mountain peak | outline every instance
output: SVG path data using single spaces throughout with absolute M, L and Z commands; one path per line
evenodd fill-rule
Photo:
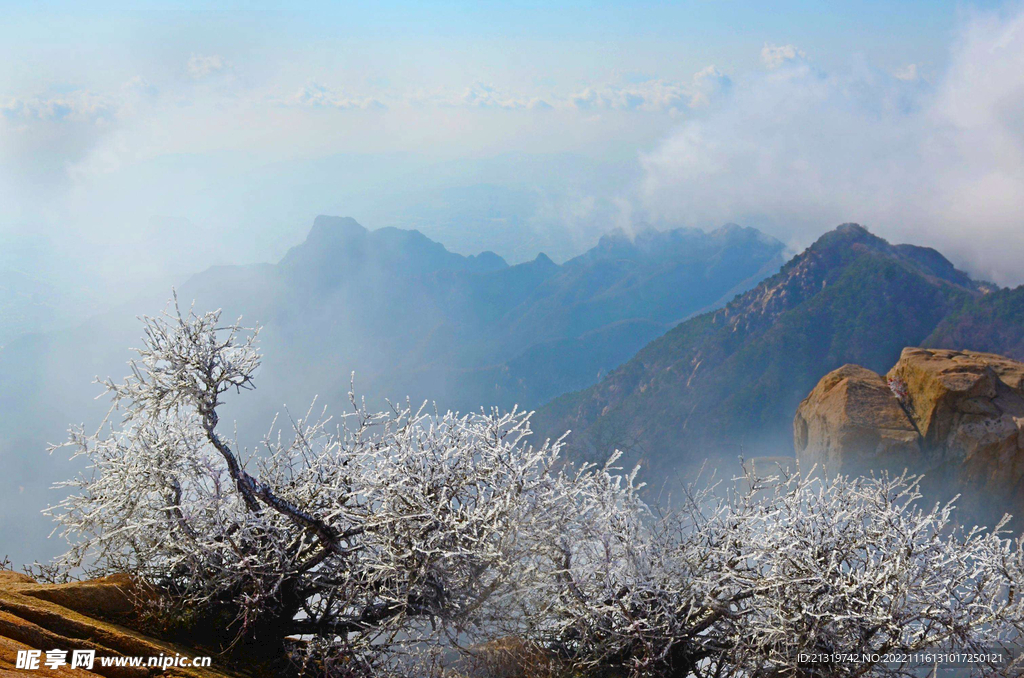
M 319 215 L 315 219 L 312 227 L 303 242 L 291 248 L 279 262 L 286 268 L 296 267 L 302 269 L 317 269 L 327 264 L 331 258 L 339 253 L 345 253 L 349 256 L 354 256 L 364 248 L 369 231 L 352 218 L 323 215 Z
M 504 258 L 492 251 L 487 250 L 475 255 L 471 255 L 466 258 L 467 269 L 477 272 L 493 271 L 503 269 L 509 267 Z
M 646 236 L 651 237 L 660 232 L 646 224 L 642 224 L 633 230 L 628 230 L 622 227 L 616 227 L 603 234 L 599 239 L 597 247 L 601 247 L 632 246 L 642 236 Z
M 821 250 L 839 247 L 846 247 L 858 244 L 864 245 L 876 249 L 886 249 L 890 247 L 887 241 L 873 234 L 862 225 L 854 223 L 844 223 L 819 237 L 808 250 Z
M 641 222 L 633 231 L 617 228 L 604 234 L 595 247 L 580 255 L 569 262 L 589 262 L 603 258 L 661 260 L 682 258 L 689 261 L 702 260 L 712 256 L 724 248 L 739 248 L 745 251 L 763 251 L 767 248 L 781 251 L 784 246 L 780 241 L 754 228 L 728 224 L 709 232 L 694 227 L 679 227 L 668 230 L 659 230 Z
M 835 228 L 835 232 L 847 235 L 853 235 L 860 236 L 871 235 L 869 230 L 865 227 L 859 224 L 851 222 L 841 224 Z
M 730 222 L 723 225 L 707 233 L 708 237 L 715 239 L 737 243 L 743 241 L 771 246 L 777 246 L 781 250 L 784 246 L 778 239 L 753 227 L 745 226 Z
M 312 227 L 307 237 L 307 241 L 320 242 L 328 240 L 346 239 L 353 236 L 365 235 L 368 231 L 352 217 L 344 217 L 324 215 L 318 215 L 315 219 Z
M 980 290 L 981 286 L 962 271 L 958 270 L 947 258 L 933 248 L 907 244 L 894 245 L 882 238 L 873 234 L 867 228 L 855 223 L 844 223 L 822 236 L 810 246 L 805 254 L 797 257 L 794 262 L 805 256 L 823 256 L 834 265 L 846 260 L 851 252 L 858 253 L 868 252 L 899 261 L 903 264 L 912 266 L 925 275 L 971 290 Z
M 504 259 L 490 250 L 469 257 L 448 251 L 442 244 L 431 239 L 418 230 L 387 226 L 371 231 L 350 217 L 319 215 L 315 220 L 305 241 L 291 248 L 280 262 L 284 270 L 293 271 L 298 277 L 316 281 L 323 285 L 335 285 L 363 273 L 393 268 L 409 275 L 421 275 L 443 270 L 477 272 L 500 270 L 508 266 Z
M 713 230 L 711 233 L 716 234 L 727 235 L 739 232 L 752 231 L 757 230 L 751 228 L 742 226 L 733 222 L 729 222 Z

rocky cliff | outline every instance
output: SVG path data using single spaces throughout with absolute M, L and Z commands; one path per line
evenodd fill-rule
M 1005 511 L 1024 517 L 1024 363 L 994 354 L 942 349 L 904 348 L 899 359 L 885 377 L 860 366 L 846 365 L 826 375 L 801 403 L 794 419 L 794 446 L 802 469 L 817 464 L 829 473 L 861 473 L 873 470 L 901 471 L 905 469 L 926 475 L 925 489 L 935 497 L 963 493 L 962 507 L 975 518 L 993 519 Z

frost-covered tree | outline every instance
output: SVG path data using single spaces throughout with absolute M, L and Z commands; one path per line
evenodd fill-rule
M 586 491 L 588 474 L 559 472 L 559 443 L 527 446 L 528 417 L 519 412 L 430 415 L 399 407 L 385 413 L 370 413 L 352 397 L 353 409 L 338 420 L 309 416 L 292 422 L 288 434 L 268 433 L 260 451 L 248 454 L 224 434 L 218 413 L 228 392 L 251 390 L 260 359 L 256 346 L 257 331 L 220 323 L 220 313 L 181 313 L 175 301 L 174 313 L 144 320 L 145 340 L 124 383 L 104 382 L 114 402 L 106 424 L 94 435 L 75 427 L 67 444 L 89 460 L 89 471 L 67 484 L 71 495 L 52 510 L 73 546 L 58 564 L 65 570 L 82 568 L 90 575 L 129 571 L 169 592 L 180 606 L 221 620 L 247 645 L 277 651 L 289 637 L 302 637 L 319 665 L 345 675 L 383 671 L 410 646 L 445 635 L 452 645 L 467 637 L 485 620 L 488 601 L 518 585 L 514 575 L 537 551 L 536 539 L 557 532 L 574 495 Z
M 920 509 L 915 478 L 813 479 L 796 475 L 749 481 L 745 492 L 719 485 L 689 490 L 673 508 L 657 508 L 644 503 L 636 474 L 621 475 L 614 466 L 573 468 L 563 460 L 561 442 L 528 445 L 529 417 L 522 413 L 437 414 L 400 407 L 374 414 L 352 395 L 352 410 L 333 419 L 308 413 L 281 431 L 271 425 L 258 450 L 246 451 L 223 432 L 219 414 L 227 394 L 251 389 L 259 363 L 255 331 L 220 322 L 220 313 L 185 313 L 144 319 L 146 337 L 124 383 L 104 382 L 114 402 L 106 423 L 94 434 L 73 428 L 68 444 L 89 461 L 87 472 L 66 484 L 70 495 L 52 510 L 72 545 L 58 567 L 97 575 L 126 571 L 162 590 L 177 608 L 224 628 L 244 646 L 297 657 L 317 676 L 422 675 L 425 657 L 480 654 L 500 640 L 522 652 L 528 675 L 657 677 L 910 676 L 914 667 L 886 664 L 885 655 L 1011 649 L 1024 633 L 1024 549 L 1001 530 L 962 530 L 953 524 L 951 506 Z M 1021 667 L 975 664 L 972 673 L 1018 675 Z M 817 661 L 824 655 L 855 655 L 861 660 Z

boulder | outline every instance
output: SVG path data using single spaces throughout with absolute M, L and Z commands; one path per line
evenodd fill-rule
M 1024 517 L 1024 363 L 994 354 L 965 351 L 907 348 L 885 378 L 862 367 L 847 365 L 826 375 L 799 406 L 794 422 L 794 446 L 802 469 L 818 463 L 829 472 L 858 473 L 874 470 L 898 471 L 904 468 L 926 476 L 925 488 L 935 495 L 963 494 L 962 507 L 975 518 L 996 519 L 1005 511 Z
M 962 351 L 907 348 L 889 374 L 907 384 L 907 406 L 918 426 L 925 444 L 933 456 L 933 465 L 949 471 L 947 476 L 968 494 L 968 501 L 990 496 L 1008 500 L 1017 513 L 1024 504 L 1019 490 L 1024 476 L 1024 364 L 995 354 Z
M 802 468 L 808 470 L 815 466 L 827 473 L 857 474 L 874 469 L 887 469 L 899 472 L 909 465 L 921 465 L 920 437 L 913 423 L 881 375 L 857 365 L 846 365 L 825 376 L 799 406 L 794 421 L 794 439 L 796 454 Z
M 889 376 L 901 379 L 907 386 L 909 408 L 926 442 L 933 446 L 945 444 L 964 415 L 988 418 L 997 417 L 1004 411 L 1016 411 L 1024 391 L 1024 364 L 995 354 L 960 351 L 913 348 L 905 348 L 897 364 L 889 371 Z

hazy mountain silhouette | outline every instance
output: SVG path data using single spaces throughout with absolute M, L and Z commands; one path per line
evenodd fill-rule
M 9 343 L 22 334 L 50 330 L 76 323 L 88 316 L 92 305 L 88 294 L 71 295 L 64 293 L 56 286 L 47 281 L 28 274 L 21 270 L 9 269 L 0 269 L 0 348 Z

